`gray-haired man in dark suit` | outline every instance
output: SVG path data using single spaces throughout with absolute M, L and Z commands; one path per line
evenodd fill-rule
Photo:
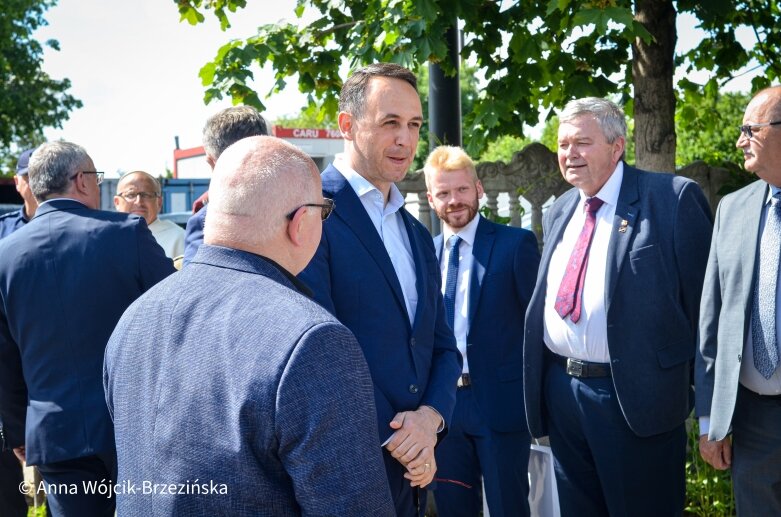
M 281 516 L 286 515 L 392 516 L 394 511 L 381 457 L 371 379 L 361 348 L 349 330 L 307 296 L 307 289 L 294 277 L 308 264 L 320 241 L 323 221 L 334 205 L 323 197 L 316 164 L 296 147 L 272 137 L 251 137 L 235 143 L 219 158 L 210 187 L 210 205 L 205 228 L 205 240 L 189 266 L 130 307 L 118 325 L 107 347 L 104 378 L 107 401 L 115 423 L 119 473 L 118 508 L 119 515 L 190 515 Z M 143 482 L 176 487 L 177 493 L 143 492 Z M 128 493 L 126 486 L 139 486 L 137 494 Z

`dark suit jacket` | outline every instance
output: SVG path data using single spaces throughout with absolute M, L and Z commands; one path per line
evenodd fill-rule
M 376 433 L 376 419 L 369 371 L 354 336 L 335 318 L 295 288 L 295 278 L 260 256 L 232 249 L 203 245 L 190 266 L 156 286 L 125 311 L 106 349 L 105 374 L 106 399 L 114 418 L 120 482 L 185 483 L 227 484 L 227 495 L 191 492 L 187 495 L 117 495 L 119 516 L 176 515 L 286 516 L 291 515 L 392 516 L 394 512 Z
M 416 269 L 418 301 L 414 324 L 410 324 L 400 284 L 383 243 L 357 195 L 347 181 L 332 165 L 322 173 L 324 195 L 335 200 L 335 211 L 324 225 L 321 243 L 311 263 L 299 276 L 311 287 L 318 302 L 332 313 L 355 334 L 367 360 L 372 375 L 381 444 L 394 432 L 388 425 L 397 412 L 417 409 L 420 405 L 431 405 L 449 423 L 455 402 L 456 381 L 461 372 L 461 361 L 452 332 L 446 323 L 441 292 L 441 276 L 431 237 L 427 230 L 404 209 L 400 210 L 409 238 Z
M 467 355 L 473 391 L 490 427 L 498 432 L 516 432 L 526 429 L 522 392 L 524 315 L 533 291 L 540 258 L 536 238 L 531 231 L 496 224 L 478 215 L 480 219 L 476 229 L 468 304 L 469 314 L 469 329 L 467 337 Z M 442 255 L 443 237 L 440 233 L 434 240 L 438 257 Z
M 696 412 L 698 416 L 710 416 L 709 439 L 722 440 L 729 431 L 735 406 L 742 359 L 752 361 L 752 357 L 742 358 L 746 337 L 749 332 L 759 236 L 760 223 L 768 191 L 768 183 L 759 180 L 723 198 L 718 208 L 703 292 L 700 316 L 700 350 L 696 365 Z
M 185 242 L 185 248 L 183 262 L 183 266 L 188 265 L 195 255 L 199 247 L 203 244 L 205 220 L 207 212 L 208 205 L 203 205 L 202 208 L 189 218 L 186 225 Z
M 122 213 L 93 210 L 74 200 L 58 199 L 41 205 L 30 223 L 0 242 L 0 409 L 8 446 L 15 447 L 25 444 L 28 463 L 35 465 L 61 461 L 114 450 L 112 426 L 105 404 L 101 377 L 104 350 L 114 326 L 130 303 L 150 287 L 174 271 L 173 265 L 156 242 L 142 218 Z
M 648 436 L 668 431 L 681 424 L 692 410 L 691 368 L 696 348 L 699 304 L 712 226 L 711 210 L 699 186 L 693 181 L 669 174 L 645 172 L 625 165 L 608 251 L 605 285 L 605 306 L 607 317 L 607 332 L 613 382 L 621 408 L 630 428 L 639 436 Z M 571 189 L 554 202 L 544 217 L 545 244 L 536 286 L 526 317 L 526 333 L 524 349 L 525 402 L 530 433 L 536 437 L 547 434 L 542 388 L 544 371 L 543 318 L 548 268 L 553 251 L 561 239 L 565 228 L 580 200 L 578 189 Z M 625 231 L 621 231 L 622 221 L 626 221 Z

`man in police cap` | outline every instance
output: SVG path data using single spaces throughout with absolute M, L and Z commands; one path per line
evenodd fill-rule
M 35 149 L 28 149 L 21 154 L 18 161 L 16 174 L 14 178 L 16 188 L 24 202 L 23 207 L 18 210 L 0 216 L 0 239 L 9 235 L 27 223 L 34 215 L 38 205 L 29 187 L 28 180 L 28 165 L 30 157 Z

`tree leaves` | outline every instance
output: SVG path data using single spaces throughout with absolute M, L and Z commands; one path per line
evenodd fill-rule
M 48 127 L 61 127 L 63 122 L 69 118 L 69 112 L 80 107 L 83 103 L 67 93 L 72 83 L 67 79 L 53 79 L 42 71 L 43 46 L 31 36 L 38 28 L 46 24 L 43 13 L 54 4 L 54 0 L 14 0 L 4 2 L 0 15 L 0 93 L 0 156 L 11 153 L 10 145 L 19 148 L 31 147 L 43 142 L 43 128 Z M 57 40 L 48 40 L 45 44 L 56 51 L 60 48 Z
M 226 52 L 222 47 L 213 61 L 201 70 L 202 81 L 211 80 L 205 97 L 207 101 L 225 94 L 264 106 L 246 91 L 250 67 L 271 64 L 278 80 L 270 92 L 282 87 L 297 73 L 299 90 L 307 94 L 312 106 L 335 111 L 341 80 L 338 67 L 345 62 L 354 67 L 377 61 L 391 61 L 414 68 L 428 62 L 440 63 L 449 74 L 445 33 L 459 19 L 463 26 L 462 62 L 474 63 L 486 80 L 470 111 L 464 110 L 465 144 L 474 152 L 483 149 L 488 139 L 505 134 L 523 136 L 523 124 L 536 125 L 539 111 L 562 107 L 568 100 L 586 95 L 619 95 L 624 102 L 632 98 L 631 44 L 639 37 L 647 43 L 654 41 L 649 31 L 634 17 L 632 0 L 517 0 L 502 12 L 497 0 L 298 0 L 294 14 L 300 19 L 308 9 L 315 11 L 314 22 L 302 27 L 286 24 L 261 27 L 257 36 L 233 43 Z M 739 69 L 755 61 L 771 70 L 767 77 L 754 79 L 756 86 L 781 77 L 778 50 L 781 46 L 781 18 L 776 0 L 700 1 L 678 0 L 678 9 L 698 15 L 709 37 L 677 61 L 689 70 L 708 69 L 718 81 L 706 87 L 709 97 Z M 225 12 L 242 6 L 245 0 L 176 0 L 180 11 L 190 17 L 189 9 L 210 10 L 222 21 Z M 757 35 L 757 46 L 744 50 L 734 37 L 737 27 L 752 28 Z M 681 90 L 702 89 L 682 82 Z

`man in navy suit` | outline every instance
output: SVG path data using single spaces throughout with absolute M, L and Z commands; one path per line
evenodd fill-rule
M 539 253 L 536 238 L 532 232 L 493 223 L 478 214 L 479 200 L 483 195 L 483 188 L 470 157 L 459 147 L 440 146 L 429 155 L 424 168 L 429 203 L 445 225 L 443 232 L 434 239 L 442 270 L 444 301 L 449 322 L 453 327 L 458 347 L 463 359 L 463 373 L 459 379 L 455 410 L 448 434 L 437 449 L 438 480 L 435 494 L 438 516 L 477 516 L 481 509 L 481 473 L 484 481 L 487 505 L 492 517 L 529 515 L 528 496 L 528 467 L 530 438 L 525 419 L 522 394 L 523 317 L 534 287 L 539 263 Z
M 209 118 L 203 129 L 203 145 L 209 167 L 213 169 L 218 158 L 225 149 L 234 143 L 246 137 L 268 135 L 269 131 L 265 119 L 254 107 L 241 105 L 227 108 L 220 111 Z M 183 267 L 187 265 L 194 257 L 199 246 L 203 243 L 205 222 L 209 195 L 208 190 L 195 202 L 193 208 L 194 214 L 189 218 L 186 227 Z
M 336 204 L 334 216 L 324 226 L 321 243 L 310 265 L 300 275 L 314 291 L 316 300 L 348 327 L 357 337 L 371 370 L 379 428 L 378 447 L 383 446 L 387 473 L 398 514 L 407 517 L 423 510 L 418 489 L 431 483 L 436 469 L 434 446 L 450 419 L 455 402 L 456 381 L 461 372 L 461 361 L 451 331 L 446 323 L 440 290 L 441 279 L 431 237 L 427 230 L 404 209 L 404 198 L 393 182 L 403 179 L 414 157 L 423 120 L 415 77 L 407 68 L 381 62 L 355 71 L 341 88 L 339 126 L 345 140 L 345 153 L 322 173 L 324 196 L 333 198 Z
M 549 435 L 554 458 L 562 516 L 680 516 L 684 507 L 686 439 L 684 423 L 692 408 L 691 371 L 697 340 L 698 311 L 711 230 L 711 211 L 698 184 L 676 175 L 641 171 L 623 163 L 626 128 L 623 110 L 611 102 L 593 97 L 570 101 L 559 116 L 558 157 L 563 177 L 575 187 L 557 199 L 544 216 L 545 245 L 535 290 L 527 312 L 524 349 L 524 380 L 527 417 L 531 436 Z
M 700 454 L 710 464 L 720 470 L 731 468 L 737 515 L 781 515 L 781 369 L 779 365 L 779 344 L 781 340 L 781 291 L 779 287 L 779 259 L 781 244 L 781 87 L 776 86 L 759 91 L 747 106 L 736 145 L 743 153 L 745 170 L 758 175 L 758 180 L 734 193 L 724 197 L 718 207 L 701 306 L 700 351 L 696 365 L 696 411 L 700 421 Z
M 0 243 L 0 408 L 6 445 L 38 468 L 48 488 L 48 506 L 54 516 L 113 515 L 115 505 L 111 491 L 84 490 L 84 483 L 109 483 L 114 478 L 115 452 L 112 425 L 105 403 L 101 378 L 104 349 L 111 332 L 125 309 L 142 293 L 175 270 L 141 217 L 99 210 L 101 175 L 84 149 L 69 142 L 49 142 L 39 147 L 31 157 L 29 168 L 30 187 L 40 204 L 32 221 Z M 55 488 L 76 485 L 76 493 Z
M 170 494 L 118 494 L 118 514 L 131 516 L 170 515 L 286 516 L 291 515 L 394 516 L 393 506 L 376 437 L 377 425 L 369 370 L 353 335 L 336 318 L 310 299 L 306 287 L 294 276 L 309 262 L 319 244 L 323 220 L 329 216 L 334 203 L 322 197 L 319 173 L 313 161 L 293 145 L 272 137 L 250 137 L 230 146 L 218 161 L 210 187 L 210 213 L 204 242 L 189 267 L 156 286 L 131 306 L 119 322 L 106 350 L 105 373 L 106 398 L 115 422 L 120 484 L 154 483 L 189 487 L 187 491 Z M 216 492 L 203 491 L 199 486 L 217 484 Z

